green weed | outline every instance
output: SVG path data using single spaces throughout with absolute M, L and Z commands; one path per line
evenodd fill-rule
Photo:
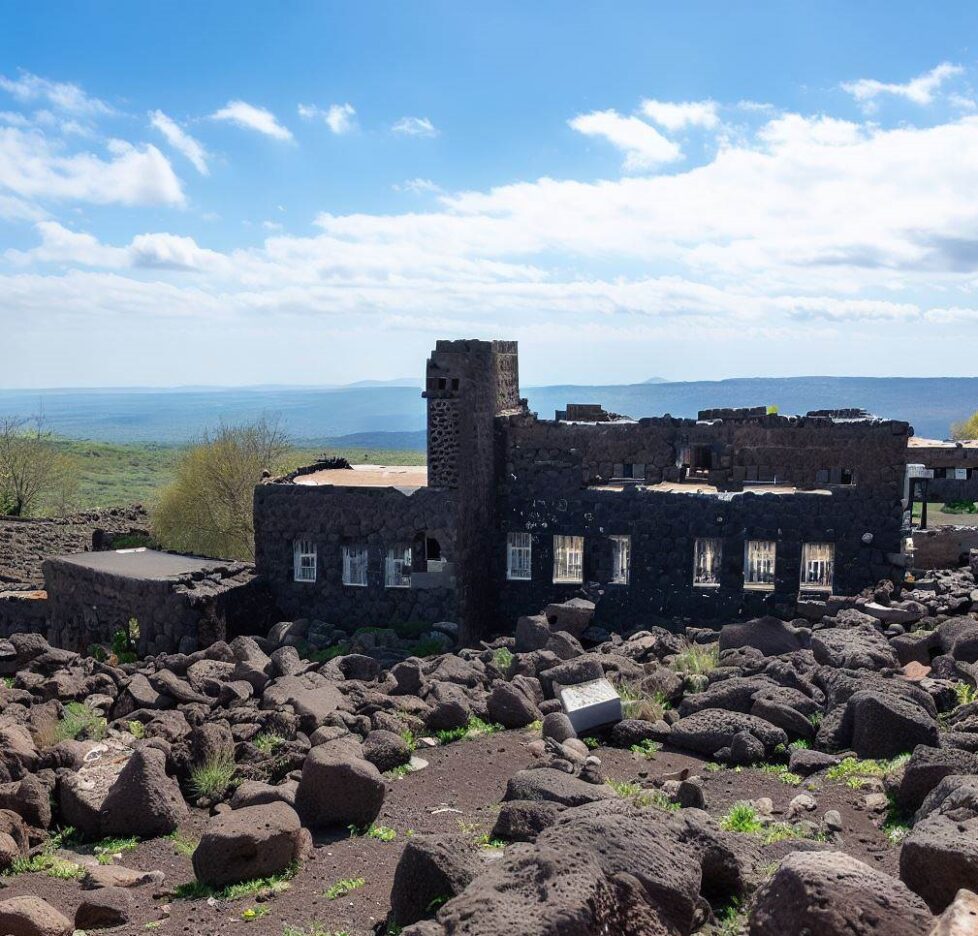
M 234 778 L 236 770 L 236 765 L 232 757 L 228 753 L 214 757 L 203 764 L 195 767 L 191 770 L 189 784 L 194 797 L 215 798 L 222 796 L 226 791 Z
M 329 900 L 334 900 L 346 896 L 354 890 L 363 887 L 366 879 L 360 878 L 355 879 L 342 879 L 333 884 L 324 892 L 324 896 Z
M 739 832 L 746 834 L 759 834 L 763 828 L 756 809 L 751 804 L 744 802 L 739 802 L 734 804 L 720 820 L 721 827 L 727 831 Z
M 351 837 L 359 837 L 361 836 L 375 839 L 386 842 L 393 841 L 397 835 L 396 829 L 372 823 L 365 828 L 353 825 L 347 826 Z
M 654 759 L 655 755 L 661 750 L 663 745 L 659 742 L 654 741 L 650 739 L 645 739 L 637 744 L 631 745 L 630 750 L 634 753 L 639 755 L 647 759 Z
M 84 737 L 90 740 L 101 740 L 105 737 L 107 730 L 107 720 L 90 707 L 78 702 L 69 702 L 65 707 L 64 713 L 59 720 L 55 730 L 55 737 L 58 742 L 66 740 L 78 740 Z
M 281 746 L 286 743 L 286 738 L 272 732 L 261 732 L 253 738 L 252 743 L 260 752 L 266 755 L 270 755 Z
M 717 643 L 705 645 L 694 644 L 678 654 L 674 655 L 668 663 L 669 667 L 675 671 L 687 675 L 703 675 L 708 674 L 718 665 L 719 655 L 719 648 Z
M 493 662 L 497 669 L 504 674 L 508 674 L 514 659 L 513 653 L 506 647 L 500 647 L 493 652 Z
M 175 896 L 179 899 L 191 900 L 212 897 L 217 900 L 232 901 L 247 898 L 257 898 L 266 899 L 288 889 L 291 881 L 298 871 L 298 864 L 293 864 L 282 873 L 235 884 L 216 890 L 196 880 L 186 883 L 175 888 Z
M 458 728 L 443 730 L 436 732 L 436 737 L 442 745 L 470 739 L 483 735 L 488 735 L 502 730 L 502 725 L 489 723 L 473 715 L 466 725 Z
M 93 850 L 97 860 L 101 864 L 111 864 L 116 856 L 136 848 L 140 841 L 136 836 L 122 838 L 107 838 L 95 844 Z
M 199 844 L 199 840 L 180 831 L 181 830 L 177 830 L 166 836 L 172 843 L 176 853 L 187 857 L 191 856 Z

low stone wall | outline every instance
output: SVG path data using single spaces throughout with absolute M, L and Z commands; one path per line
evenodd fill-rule
M 9 588 L 0 590 L 0 637 L 6 637 L 16 633 L 39 633 L 47 636 L 47 617 L 48 603 L 46 593 L 27 586 L 13 586 Z
M 978 548 L 978 527 L 956 526 L 942 526 L 921 530 L 916 530 L 913 535 L 914 553 L 914 567 L 921 569 L 928 569 L 954 567 L 968 564 L 970 551 Z
M 240 633 L 251 629 L 239 619 L 249 612 L 250 602 L 236 591 L 255 589 L 253 568 L 243 563 L 215 563 L 214 569 L 206 575 L 189 575 L 158 579 L 134 578 L 93 569 L 56 559 L 43 564 L 48 597 L 48 639 L 53 645 L 84 653 L 92 643 L 110 644 L 115 633 L 135 618 L 139 624 L 138 652 L 142 655 L 192 651 L 228 636 L 229 630 Z M 270 614 L 255 620 L 254 634 L 269 626 Z

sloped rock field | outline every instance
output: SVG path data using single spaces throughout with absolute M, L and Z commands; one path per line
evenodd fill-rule
M 0 641 L 0 934 L 58 936 L 84 932 L 322 936 L 490 934 L 739 934 L 942 934 L 975 933 L 978 869 L 978 596 L 973 572 L 935 572 L 898 595 L 888 585 L 862 596 L 803 603 L 794 622 L 767 618 L 679 635 L 657 628 L 597 641 L 580 606 L 520 620 L 515 638 L 384 668 L 370 656 L 351 654 L 316 663 L 304 658 L 301 628 L 279 623 L 266 638 L 242 638 L 198 652 L 115 665 L 52 648 L 34 634 Z M 626 718 L 613 726 L 578 738 L 555 696 L 560 688 L 604 676 L 619 688 Z

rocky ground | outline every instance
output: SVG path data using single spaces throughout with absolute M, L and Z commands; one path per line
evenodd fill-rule
M 54 649 L 32 634 L 0 640 L 0 934 L 57 936 L 106 929 L 116 933 L 273 934 L 277 936 L 506 934 L 794 934 L 962 934 L 975 932 L 978 882 L 978 592 L 973 571 L 931 573 L 898 596 L 888 585 L 864 596 L 803 603 L 795 622 L 766 618 L 678 635 L 657 628 L 595 642 L 588 603 L 578 600 L 520 620 L 515 635 L 482 647 L 384 666 L 367 654 L 346 654 L 321 663 L 306 659 L 309 622 L 282 622 L 264 638 L 241 638 L 197 652 L 116 665 Z M 612 680 L 625 700 L 625 720 L 578 738 L 555 696 L 561 687 L 601 678 Z

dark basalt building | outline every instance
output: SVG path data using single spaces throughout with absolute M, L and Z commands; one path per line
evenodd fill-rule
M 570 404 L 552 420 L 539 419 L 519 396 L 517 345 L 514 341 L 439 341 L 427 363 L 428 459 L 426 469 L 320 465 L 260 485 L 254 494 L 257 568 L 285 615 L 321 618 L 347 627 L 458 620 L 465 640 L 511 628 L 519 615 L 537 613 L 544 605 L 586 593 L 597 601 L 596 622 L 613 629 L 681 620 L 711 621 L 774 610 L 790 613 L 799 596 L 855 592 L 879 580 L 903 575 L 902 539 L 909 427 L 905 422 L 877 419 L 860 410 L 818 411 L 801 416 L 781 416 L 767 408 L 703 411 L 696 420 L 665 417 L 634 419 L 607 413 L 598 406 Z

